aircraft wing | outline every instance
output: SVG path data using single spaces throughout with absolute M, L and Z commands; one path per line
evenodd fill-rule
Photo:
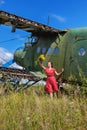
M 0 9 L 0 24 L 4 24 L 10 26 L 12 26 L 13 31 L 11 32 L 15 32 L 15 30 L 16 28 L 21 29 L 28 32 L 37 33 L 37 34 L 40 33 L 45 33 L 43 34 L 47 33 L 51 33 L 54 34 L 52 33 L 56 34 L 54 33 L 58 34 L 58 32 L 62 32 L 62 31 L 51 27 L 37 22 L 27 19 L 24 18 L 19 16 L 13 15 L 15 14 L 8 13 L 4 11 L 1 11 Z

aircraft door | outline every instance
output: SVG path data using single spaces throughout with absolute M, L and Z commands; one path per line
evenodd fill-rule
M 81 78 L 85 76 L 87 77 L 87 40 L 80 40 L 76 42 L 72 45 L 72 47 L 71 51 L 72 49 L 71 54 L 69 59 L 70 63 L 69 61 L 70 65 L 70 75 L 72 75 L 73 76 L 74 74 L 77 79 L 80 78 Z M 79 73 L 79 78 L 78 76 Z

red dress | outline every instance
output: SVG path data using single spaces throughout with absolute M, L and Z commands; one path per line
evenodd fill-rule
M 54 92 L 58 92 L 59 90 L 57 84 L 56 79 L 54 75 L 56 70 L 54 69 L 56 68 L 50 68 L 52 69 L 47 68 L 46 67 L 45 72 L 47 76 L 46 83 L 45 91 L 48 93 Z

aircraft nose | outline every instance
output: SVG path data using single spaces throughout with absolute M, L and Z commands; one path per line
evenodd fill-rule
M 24 55 L 24 50 L 23 52 L 24 48 L 25 47 L 21 47 L 17 49 L 16 50 L 14 53 L 14 60 L 18 65 L 23 66 L 24 66 L 24 61 L 23 63 Z

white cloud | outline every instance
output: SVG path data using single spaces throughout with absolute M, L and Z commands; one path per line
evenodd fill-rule
M 0 5 L 5 4 L 5 1 L 4 0 L 0 0 Z
M 67 19 L 59 15 L 54 14 L 50 15 L 56 19 L 61 22 L 65 22 L 66 20 Z

